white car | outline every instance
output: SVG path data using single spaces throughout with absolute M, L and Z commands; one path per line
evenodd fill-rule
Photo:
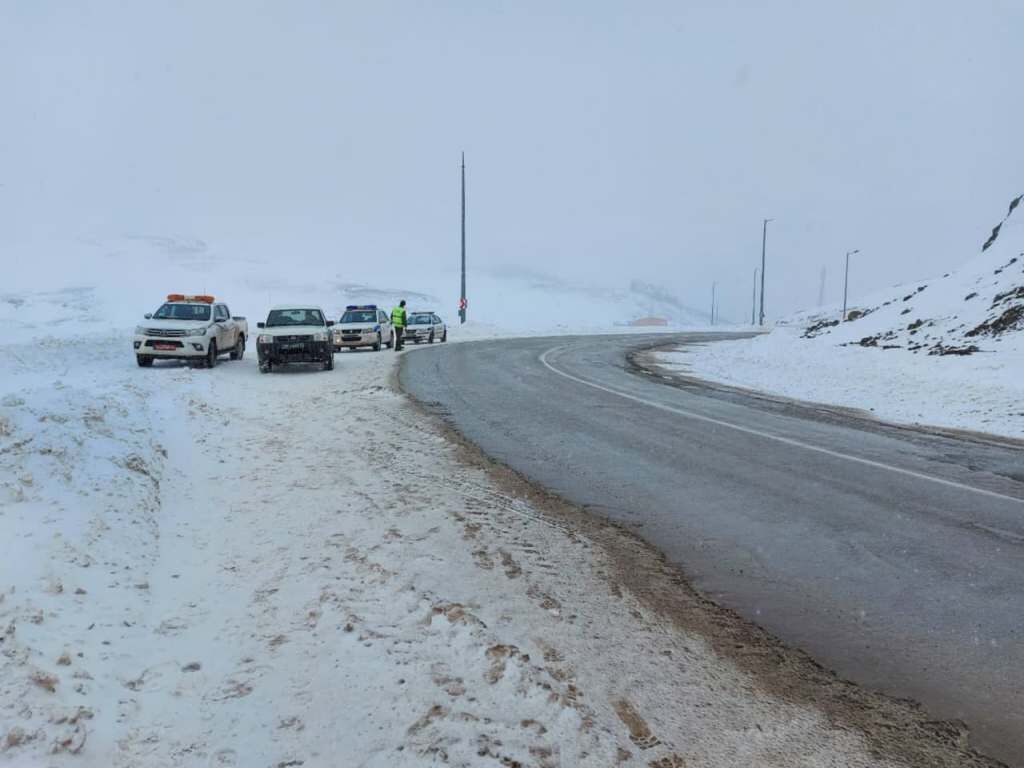
M 260 373 L 268 373 L 275 367 L 292 363 L 320 363 L 323 370 L 329 371 L 334 369 L 334 350 L 331 338 L 331 327 L 335 324 L 327 319 L 321 307 L 306 305 L 282 305 L 271 309 L 265 322 L 258 323 L 259 333 L 257 347 Z
M 432 343 L 436 341 L 447 342 L 447 328 L 445 323 L 437 314 L 430 312 L 413 312 L 408 315 L 404 337 L 404 341 L 419 344 L 423 342 Z
M 230 352 L 231 360 L 241 360 L 244 354 L 248 330 L 246 319 L 240 316 L 232 316 L 227 305 L 207 295 L 190 296 L 179 294 L 169 294 L 165 303 L 155 312 L 145 314 L 146 324 L 136 327 L 133 344 L 138 366 L 149 367 L 156 359 L 173 359 L 199 363 L 211 368 L 215 366 L 219 356 Z
M 391 348 L 393 341 L 393 330 L 388 314 L 374 305 L 349 305 L 333 330 L 333 344 L 336 352 L 344 348 L 370 347 L 379 352 L 383 347 Z

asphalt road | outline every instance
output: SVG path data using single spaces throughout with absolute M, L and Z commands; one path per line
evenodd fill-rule
M 958 718 L 970 725 L 972 745 L 1013 765 L 1024 765 L 1024 452 L 1013 448 L 880 426 L 696 386 L 676 387 L 631 369 L 625 356 L 631 349 L 666 342 L 666 337 L 614 336 L 509 340 L 440 345 L 404 356 L 401 385 L 416 398 L 437 410 L 485 452 L 570 500 L 630 526 L 682 567 L 697 587 L 849 679 L 895 696 L 917 698 L 939 719 Z M 709 340 L 709 336 L 679 336 L 686 342 Z

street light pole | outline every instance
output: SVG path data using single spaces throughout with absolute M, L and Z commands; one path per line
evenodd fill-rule
M 466 193 L 465 170 L 465 159 L 464 152 L 462 152 L 461 163 L 461 285 L 459 310 L 460 324 L 465 324 L 467 317 L 466 274 Z
M 766 237 L 767 223 L 774 220 L 766 217 L 763 221 L 762 256 L 761 269 L 760 306 L 759 325 L 763 326 L 765 317 L 765 307 L 764 303 L 765 293 L 765 279 Z
M 847 313 L 848 284 L 850 256 L 859 253 L 859 249 L 846 252 L 845 267 L 844 290 L 842 321 L 846 321 Z
M 715 318 L 716 296 L 716 287 L 717 283 L 713 281 L 712 287 L 712 291 L 711 318 L 711 326 L 715 325 Z
M 751 325 L 756 325 L 757 290 L 758 274 L 759 270 L 756 266 L 754 272 L 754 280 L 752 296 L 752 302 Z

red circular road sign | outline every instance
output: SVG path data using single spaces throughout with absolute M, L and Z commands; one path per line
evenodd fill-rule
M 465 310 L 468 306 L 468 302 L 466 298 L 461 298 L 460 301 L 459 306 L 460 310 Z

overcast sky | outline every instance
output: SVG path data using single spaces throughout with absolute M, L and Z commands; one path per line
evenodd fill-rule
M 516 265 L 613 284 L 635 278 L 658 283 L 702 307 L 715 279 L 724 294 L 723 315 L 748 313 L 751 283 L 760 255 L 762 217 L 773 217 L 768 236 L 768 310 L 772 315 L 816 304 L 820 269 L 829 266 L 829 299 L 840 297 L 843 252 L 858 247 L 850 284 L 854 293 L 944 272 L 973 256 L 1012 196 L 1024 190 L 1024 77 L 1021 73 L 1024 4 L 1010 0 L 903 2 L 497 2 L 63 2 L 0 0 L 0 244 L 64 237 L 147 233 L 276 243 L 287 255 L 331 263 L 380 257 L 458 263 L 458 152 L 466 150 L 470 185 L 470 264 Z

